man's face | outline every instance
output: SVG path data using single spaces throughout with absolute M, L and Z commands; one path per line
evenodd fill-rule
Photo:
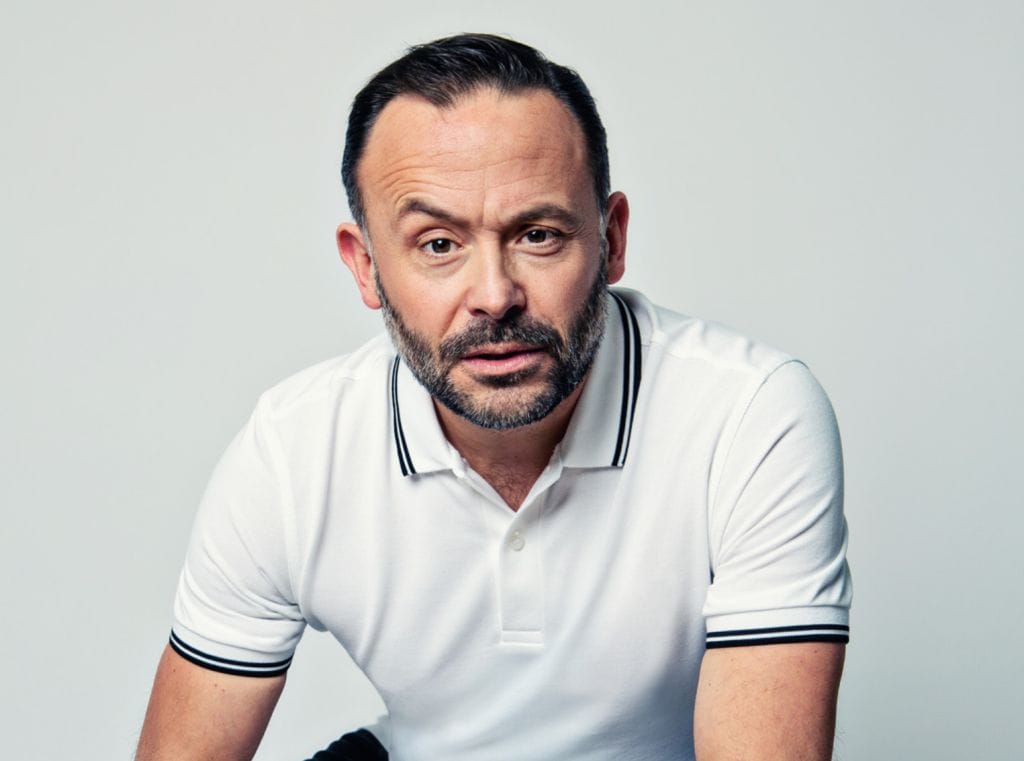
M 372 283 L 360 283 L 366 303 L 383 308 L 386 325 L 405 362 L 433 397 L 447 408 L 481 427 L 504 430 L 541 420 L 577 387 L 589 368 L 601 339 L 607 280 L 621 276 L 620 259 L 608 271 L 602 226 L 580 129 L 563 105 L 544 90 L 506 96 L 485 88 L 462 97 L 453 108 L 440 109 L 419 98 L 399 96 L 384 109 L 373 129 L 358 170 L 373 258 Z
M 376 272 L 375 284 L 387 330 L 404 361 L 433 398 L 455 413 L 484 428 L 503 430 L 539 421 L 571 394 L 588 372 L 601 340 L 607 308 L 606 296 L 607 278 L 606 267 L 601 267 L 584 303 L 573 316 L 567 336 L 563 336 L 552 326 L 526 316 L 524 312 L 518 311 L 501 320 L 480 319 L 442 341 L 435 350 L 421 334 L 407 326 L 388 299 Z M 533 364 L 503 373 L 483 374 L 476 379 L 477 383 L 496 392 L 485 396 L 455 385 L 450 370 L 467 357 L 490 351 L 491 346 L 530 346 L 534 352 L 546 352 L 553 360 L 543 386 L 535 391 L 516 394 L 517 387 L 536 372 Z

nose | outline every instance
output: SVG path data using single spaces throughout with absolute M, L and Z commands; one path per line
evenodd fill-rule
M 508 254 L 498 245 L 478 249 L 468 273 L 470 280 L 467 287 L 466 302 L 467 309 L 475 317 L 487 317 L 496 321 L 509 317 L 525 308 L 526 304 L 525 292 L 512 269 Z

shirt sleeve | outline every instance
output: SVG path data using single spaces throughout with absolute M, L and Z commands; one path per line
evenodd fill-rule
M 201 502 L 177 590 L 170 644 L 179 655 L 207 669 L 240 675 L 271 676 L 285 672 L 306 624 L 293 595 L 289 572 L 287 514 L 290 507 L 290 492 L 272 428 L 259 404 L 252 417 L 228 447 L 213 474 Z
M 768 375 L 755 391 L 740 418 L 712 494 L 709 522 L 712 580 L 704 607 L 708 648 L 807 641 L 848 642 L 852 589 L 846 558 L 847 530 L 843 512 L 843 470 L 840 440 L 834 413 L 824 392 L 803 363 L 788 360 Z

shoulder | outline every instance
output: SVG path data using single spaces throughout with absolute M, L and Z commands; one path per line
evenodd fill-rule
M 717 322 L 680 313 L 653 303 L 639 292 L 627 289 L 615 289 L 614 294 L 622 298 L 636 317 L 645 349 L 673 359 L 734 372 L 744 372 L 765 377 L 779 366 L 795 359 L 792 355 Z
M 617 288 L 614 293 L 627 304 L 637 321 L 644 351 L 644 380 L 653 383 L 681 383 L 691 389 L 707 386 L 723 391 L 731 389 L 741 396 L 748 396 L 777 371 L 791 364 L 806 370 L 805 364 L 792 355 L 718 322 L 680 313 L 653 303 L 639 292 Z
M 637 418 L 640 422 L 641 439 L 660 451 L 678 452 L 682 447 L 691 462 L 699 462 L 709 475 L 709 493 L 714 497 L 721 473 L 727 462 L 755 462 L 784 437 L 795 458 L 804 457 L 810 447 L 822 473 L 834 478 L 838 471 L 839 446 L 838 429 L 829 399 L 805 363 L 789 354 L 718 323 L 677 313 L 653 304 L 638 293 L 619 293 L 635 313 L 643 340 L 643 364 Z

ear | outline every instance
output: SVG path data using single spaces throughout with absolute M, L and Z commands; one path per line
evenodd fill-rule
M 356 225 L 352 223 L 343 223 L 338 226 L 336 233 L 336 242 L 341 259 L 352 273 L 364 304 L 372 309 L 378 309 L 382 306 L 376 290 L 373 274 L 374 270 L 374 264 L 364 239 L 362 230 Z
M 628 200 L 622 192 L 615 192 L 610 195 L 607 204 L 605 237 L 607 242 L 608 270 L 608 284 L 613 284 L 617 282 L 623 277 L 625 270 L 625 258 L 629 209 Z

